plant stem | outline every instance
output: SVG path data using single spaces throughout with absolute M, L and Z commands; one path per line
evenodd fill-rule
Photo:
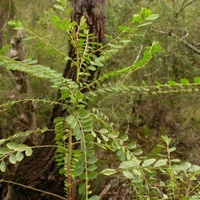
M 72 130 L 69 131 L 68 144 L 68 159 L 67 166 L 68 164 L 67 169 L 67 174 L 68 190 L 68 200 L 72 200 L 72 187 L 71 172 L 71 164 L 72 148 Z

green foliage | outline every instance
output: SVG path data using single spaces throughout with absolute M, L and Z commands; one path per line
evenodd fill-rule
M 183 162 L 181 163 L 179 159 L 172 159 L 172 154 L 175 150 L 175 147 L 170 147 L 171 139 L 166 136 L 162 136 L 162 140 L 164 141 L 165 145 L 160 145 L 163 149 L 166 154 L 160 155 L 160 159 L 151 158 L 145 159 L 140 166 L 138 165 L 132 169 L 126 165 L 126 170 L 129 169 L 128 173 L 123 171 L 123 174 L 128 178 L 129 178 L 136 189 L 136 197 L 140 199 L 146 198 L 151 199 L 165 199 L 184 198 L 188 199 L 192 196 L 191 193 L 194 195 L 198 195 L 199 187 L 199 182 L 197 176 L 200 172 L 200 167 L 196 165 L 192 165 L 191 163 L 187 162 Z M 134 172 L 136 167 L 137 173 Z M 142 181 L 145 180 L 145 182 Z
M 5 160 L 8 159 L 8 161 L 12 164 L 16 164 L 18 162 L 22 161 L 24 159 L 24 155 L 29 156 L 31 156 L 33 151 L 32 151 L 31 147 L 28 146 L 24 144 L 20 144 L 13 142 L 8 142 L 5 147 L 0 148 L 0 170 L 3 172 L 7 171 L 6 170 L 6 164 Z M 3 140 L 0 141 L 1 143 L 1 144 L 5 142 L 4 138 Z
M 99 174 L 110 176 L 114 174 L 122 174 L 125 178 L 129 180 L 133 188 L 133 197 L 139 199 L 157 199 L 194 198 L 199 195 L 199 182 L 196 176 L 200 174 L 200 167 L 187 162 L 181 162 L 177 159 L 172 158 L 172 153 L 176 150 L 171 146 L 171 139 L 166 136 L 161 136 L 165 144 L 160 146 L 164 153 L 157 158 L 145 156 L 141 148 L 134 142 L 130 142 L 127 134 L 120 134 L 108 120 L 101 110 L 89 108 L 89 104 L 92 98 L 99 94 L 104 94 L 127 92 L 131 92 L 133 95 L 143 93 L 148 95 L 174 92 L 191 91 L 196 91 L 200 82 L 200 78 L 196 77 L 193 83 L 186 79 L 181 79 L 180 83 L 170 80 L 165 85 L 158 82 L 154 85 L 147 86 L 144 82 L 143 86 L 131 85 L 127 85 L 119 81 L 116 86 L 110 85 L 107 80 L 116 77 L 121 77 L 125 74 L 130 74 L 145 67 L 155 54 L 161 51 L 161 47 L 158 42 L 153 42 L 151 46 L 146 46 L 141 58 L 129 66 L 102 74 L 99 78 L 90 83 L 84 82 L 85 78 L 91 75 L 91 71 L 97 71 L 98 67 L 104 69 L 106 61 L 118 52 L 126 47 L 126 45 L 132 42 L 131 38 L 134 37 L 137 30 L 151 24 L 154 20 L 158 19 L 158 14 L 153 14 L 148 8 L 143 8 L 139 13 L 134 15 L 130 24 L 126 26 L 119 26 L 120 33 L 104 46 L 90 41 L 95 38 L 87 29 L 86 21 L 84 17 L 81 19 L 80 24 L 64 19 L 56 15 L 50 16 L 54 26 L 68 33 L 68 38 L 73 46 L 76 48 L 76 60 L 71 60 L 77 71 L 76 81 L 63 78 L 62 74 L 48 67 L 38 64 L 36 60 L 29 59 L 19 62 L 0 55 L 0 66 L 9 70 L 16 70 L 27 73 L 32 76 L 50 81 L 53 88 L 56 88 L 61 93 L 62 105 L 63 110 L 67 110 L 67 116 L 59 117 L 54 120 L 57 152 L 55 158 L 60 169 L 60 173 L 65 176 L 65 187 L 66 191 L 71 189 L 74 180 L 80 183 L 78 189 L 78 193 L 84 199 L 95 200 L 101 198 L 97 195 L 92 196 L 92 183 L 94 179 L 97 179 Z M 23 157 L 32 155 L 32 148 L 24 144 L 19 144 L 13 140 L 19 137 L 33 133 L 35 131 L 30 131 L 25 133 L 16 133 L 12 137 L 0 140 L 0 170 L 5 173 L 6 167 L 6 161 L 15 164 L 25 158 Z M 101 169 L 98 153 L 99 149 L 105 151 L 110 151 L 115 157 L 119 168 L 107 168 Z M 61 12 L 71 12 L 66 10 L 66 1 L 58 0 L 54 7 Z M 9 23 L 17 28 L 26 30 L 35 37 L 49 45 L 43 38 L 38 37 L 19 23 L 11 22 Z M 6 103 L 0 106 L 0 108 L 5 108 L 23 101 L 31 101 L 28 98 L 24 100 L 18 100 Z M 94 55 L 95 49 L 93 49 L 94 44 L 99 46 L 103 53 L 98 58 Z M 58 104 L 59 102 L 37 99 L 32 99 L 32 101 L 53 104 Z M 59 49 L 53 48 L 58 52 L 64 56 L 65 61 L 72 59 L 63 54 Z M 95 91 L 91 91 L 95 86 L 99 83 L 98 87 Z M 88 88 L 88 92 L 82 93 L 84 88 Z
M 41 129 L 38 128 L 37 130 L 29 130 L 25 132 L 18 132 L 11 136 L 4 139 L 0 139 L 0 170 L 3 172 L 7 171 L 6 170 L 6 163 L 10 162 L 11 164 L 15 164 L 18 162 L 22 161 L 25 157 L 26 156 L 31 156 L 33 152 L 33 149 L 31 149 L 35 147 L 31 147 L 25 144 L 18 143 L 16 142 L 19 138 L 26 137 L 27 137 L 32 134 L 37 133 L 43 133 L 47 131 L 49 129 L 45 128 Z M 5 107 L 9 106 L 11 105 L 8 105 Z

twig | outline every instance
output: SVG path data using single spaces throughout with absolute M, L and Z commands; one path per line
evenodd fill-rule
M 106 193 L 107 193 L 111 186 L 110 182 L 109 184 L 106 185 L 106 186 L 100 194 L 100 198 L 101 200 Z
M 176 17 L 178 17 L 179 14 L 187 7 L 191 4 L 197 1 L 198 0 L 191 0 L 193 1 L 189 1 L 189 2 L 185 4 L 185 0 L 183 3 L 179 11 L 176 13 Z
M 142 51 L 143 47 L 143 45 L 141 45 L 137 56 L 133 64 L 134 64 L 138 61 Z M 128 72 L 122 82 L 124 82 L 126 80 L 130 73 L 130 70 L 129 73 Z
M 188 32 L 186 35 L 186 36 L 179 38 L 175 33 L 163 31 L 157 30 L 153 30 L 159 33 L 165 34 L 166 35 L 171 36 L 175 38 L 179 41 L 185 45 L 189 48 L 191 49 L 196 53 L 200 55 L 200 50 L 198 49 L 193 45 L 185 40 L 183 39 L 187 36 Z
M 63 200 L 68 200 L 66 198 L 53 193 L 42 190 L 35 188 L 34 188 L 30 186 L 24 185 L 16 182 L 4 180 L 0 180 L 0 182 L 8 183 L 11 184 L 23 187 L 24 188 L 30 189 L 38 192 L 45 193 L 45 194 L 53 196 Z

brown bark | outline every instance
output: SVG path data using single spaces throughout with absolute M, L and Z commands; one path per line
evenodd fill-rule
M 86 18 L 89 31 L 90 34 L 94 34 L 96 38 L 92 41 L 98 43 L 103 43 L 104 41 L 104 35 L 105 29 L 104 31 L 105 25 L 105 20 L 103 12 L 103 5 L 105 4 L 105 0 L 77 0 L 79 1 L 73 0 L 73 7 L 74 9 L 72 15 L 71 20 L 79 23 L 82 16 Z M 72 65 L 71 61 L 69 61 L 66 66 L 64 73 L 64 78 L 69 78 L 75 81 L 76 75 L 76 68 L 72 66 Z M 75 48 L 71 45 L 70 46 L 69 57 L 73 58 L 74 60 L 76 57 Z M 94 77 L 94 72 L 90 71 L 91 76 L 85 81 L 90 81 L 95 78 Z M 100 47 L 96 45 L 97 46 L 93 46 L 93 49 L 96 50 Z M 95 55 L 99 56 L 100 51 L 97 51 Z
M 19 164 L 14 177 L 13 181 L 42 190 L 57 194 L 64 197 L 63 182 L 63 176 L 58 174 L 58 168 L 55 162 L 54 157 L 56 149 L 54 148 L 42 148 L 35 150 L 32 156 L 27 158 Z M 105 19 L 101 12 L 101 8 L 102 8 L 104 4 L 104 0 L 73 0 L 73 6 L 74 10 L 72 14 L 72 19 L 78 23 L 83 15 L 87 20 L 89 32 L 94 34 L 96 37 L 96 42 L 103 42 L 104 38 L 104 23 Z M 33 190 L 18 186 L 14 185 L 10 185 L 9 192 L 11 199 L 20 200 L 41 200 L 58 200 L 59 198 L 43 192 L 37 192 Z M 69 60 L 63 74 L 64 77 L 69 79 L 76 80 L 76 69 Z M 54 108 L 52 116 L 50 120 L 49 127 L 53 129 L 53 122 L 56 117 L 62 116 L 67 113 L 61 109 L 63 108 L 59 105 Z M 46 132 L 44 139 L 43 144 L 55 144 L 55 137 L 54 133 L 50 132 Z M 70 45 L 69 55 L 73 60 L 76 56 L 74 47 Z M 94 76 L 88 78 L 91 80 Z M 97 56 L 100 54 L 97 52 Z

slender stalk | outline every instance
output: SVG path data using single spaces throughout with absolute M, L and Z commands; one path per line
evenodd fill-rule
M 63 200 L 67 200 L 67 199 L 63 197 L 53 193 L 46 191 L 31 187 L 31 186 L 24 185 L 16 182 L 5 180 L 0 180 L 1 183 L 7 183 L 23 187 L 23 188 L 27 188 L 35 191 L 47 194 L 58 198 Z
M 174 200 L 176 196 L 175 193 L 174 181 L 175 181 L 174 173 L 172 169 L 171 156 L 169 148 L 170 150 L 170 141 L 169 141 L 165 144 L 167 144 L 167 155 L 169 164 L 170 174 L 169 172 L 172 183 L 173 198 Z
M 85 171 L 85 200 L 88 200 L 89 190 L 88 191 L 89 186 L 88 177 L 88 170 L 87 155 L 87 151 L 86 142 L 85 133 L 81 123 L 80 120 L 78 120 L 82 134 L 82 138 L 83 150 L 84 159 L 84 163 L 85 167 L 84 165 Z
M 71 171 L 71 165 L 72 149 L 73 148 L 72 141 L 72 130 L 70 130 L 68 134 L 69 134 L 68 139 L 68 159 L 67 166 L 68 164 L 67 169 L 67 174 L 68 190 L 68 200 L 72 200 L 72 186 Z

